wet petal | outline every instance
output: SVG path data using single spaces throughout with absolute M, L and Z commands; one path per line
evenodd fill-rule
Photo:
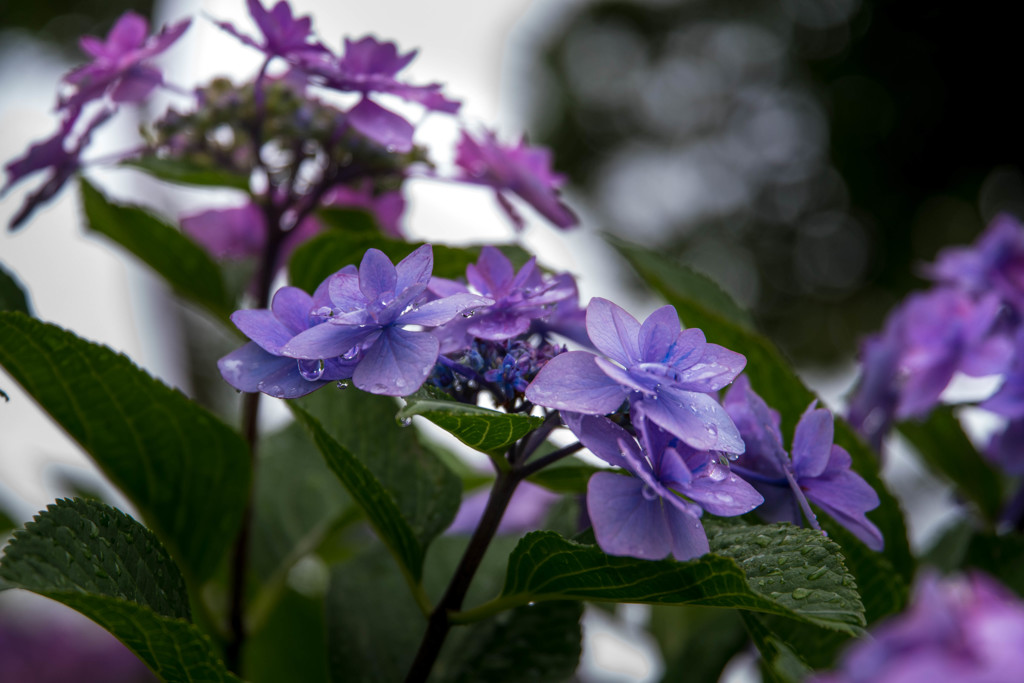
M 706 394 L 663 388 L 656 397 L 646 397 L 633 401 L 632 406 L 653 422 L 675 435 L 688 445 L 698 450 L 711 450 L 738 454 L 744 452 L 745 446 L 736 427 L 727 413 L 715 400 Z
M 366 251 L 359 267 L 359 284 L 361 292 L 369 302 L 376 302 L 383 297 L 393 298 L 396 292 L 397 272 L 389 258 L 381 250 L 371 248 Z
M 298 359 L 323 359 L 344 355 L 354 347 L 361 345 L 380 332 L 380 328 L 375 326 L 344 325 L 326 322 L 315 326 L 295 336 L 279 350 L 281 354 Z
M 653 312 L 640 327 L 638 340 L 640 357 L 647 362 L 666 362 L 670 352 L 680 333 L 680 322 L 675 308 L 670 305 L 666 305 Z
M 234 312 L 230 317 L 233 323 L 251 340 L 267 351 L 275 355 L 281 355 L 281 348 L 293 338 L 295 332 L 281 323 L 270 310 L 262 309 L 246 309 Z
M 637 479 L 608 472 L 599 472 L 592 475 L 588 485 L 587 508 L 598 544 L 605 553 L 612 555 L 637 557 L 642 559 L 659 560 L 665 558 L 673 549 L 673 535 L 662 512 L 662 501 L 656 497 L 649 501 L 643 494 L 644 484 Z M 682 528 L 678 531 L 681 547 L 685 547 L 686 533 Z
M 620 407 L 628 392 L 598 368 L 593 354 L 580 351 L 572 351 L 555 356 L 541 370 L 525 392 L 526 398 L 537 405 L 553 408 L 598 415 L 610 414 Z
M 365 349 L 363 358 L 353 373 L 353 382 L 358 388 L 371 393 L 395 396 L 406 396 L 416 391 L 428 377 L 437 359 L 439 351 L 439 340 L 428 332 L 408 331 L 393 327 L 387 327 L 373 344 Z
M 600 351 L 627 368 L 640 361 L 641 357 L 638 342 L 640 326 L 637 320 L 619 306 L 603 298 L 594 297 L 587 308 L 586 319 L 588 333 L 595 347 Z
M 813 409 L 809 407 L 796 426 L 791 452 L 791 456 L 794 475 L 799 479 L 806 477 L 818 477 L 824 472 L 831 455 L 834 436 L 834 427 L 832 414 L 827 409 Z
M 414 285 L 424 285 L 430 282 L 433 265 L 433 254 L 431 245 L 425 244 L 418 248 L 399 262 L 395 267 L 397 275 L 397 280 L 394 291 L 400 292 Z

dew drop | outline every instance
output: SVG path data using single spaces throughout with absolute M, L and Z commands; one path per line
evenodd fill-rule
M 399 420 L 399 426 L 403 428 L 409 427 L 412 423 L 412 417 L 406 417 Z
M 342 359 L 346 360 L 350 360 L 355 359 L 359 352 L 359 346 L 354 346 L 351 348 L 342 355 Z
M 815 580 L 820 578 L 824 576 L 828 572 L 828 568 L 826 566 L 822 566 L 816 570 L 811 573 L 807 575 L 807 579 L 811 580 Z
M 348 381 L 344 380 L 337 382 L 337 388 L 342 390 L 347 389 L 350 385 Z
M 471 310 L 472 311 L 466 311 L 461 314 L 463 318 L 470 318 L 474 316 L 476 312 Z
M 712 437 L 717 437 L 718 433 L 718 429 L 716 425 L 712 424 L 706 424 L 705 428 L 708 434 Z
M 645 499 L 649 501 L 653 501 L 658 499 L 660 497 L 658 495 L 650 486 L 644 485 L 642 489 L 642 494 Z
M 297 360 L 298 369 L 301 376 L 308 381 L 316 381 L 320 379 L 324 373 L 325 367 L 325 363 L 323 359 L 317 360 Z
M 793 599 L 797 600 L 801 600 L 806 598 L 812 593 L 808 588 L 798 587 L 792 591 L 792 595 Z
M 405 380 L 401 378 L 396 378 L 395 382 L 395 386 L 398 388 L 403 388 L 407 385 L 406 384 Z

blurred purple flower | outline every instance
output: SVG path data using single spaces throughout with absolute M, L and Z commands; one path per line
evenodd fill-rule
M 359 356 L 348 358 L 331 357 L 299 360 L 282 355 L 281 348 L 296 335 L 323 321 L 310 312 L 327 302 L 326 287 L 321 286 L 312 297 L 296 287 L 282 287 L 274 296 L 270 310 L 239 310 L 231 315 L 232 322 L 252 341 L 218 360 L 218 367 L 224 380 L 239 391 L 253 393 L 258 391 L 279 398 L 295 398 L 308 394 L 331 382 L 351 378 Z
M 560 200 L 558 191 L 565 181 L 564 177 L 552 171 L 550 151 L 545 148 L 527 146 L 524 140 L 515 145 L 507 146 L 501 145 L 493 132 L 485 131 L 482 138 L 478 141 L 463 131 L 457 150 L 455 162 L 462 172 L 458 180 L 488 186 L 494 189 L 499 203 L 518 231 L 523 228 L 524 222 L 505 194 L 512 192 L 531 205 L 542 215 L 557 227 L 568 228 L 578 224 L 578 220 L 574 213 Z
M 310 16 L 294 17 L 287 1 L 281 0 L 268 12 L 258 0 L 247 0 L 248 9 L 262 35 L 262 42 L 258 42 L 252 38 L 240 32 L 230 22 L 216 22 L 217 26 L 231 34 L 246 44 L 263 52 L 269 57 L 276 56 L 291 60 L 307 56 L 316 56 L 326 54 L 330 51 L 315 39 L 311 32 L 311 20 Z
M 334 187 L 326 193 L 322 203 L 326 207 L 345 207 L 365 210 L 372 215 L 377 224 L 387 236 L 397 239 L 404 239 L 400 222 L 406 206 L 405 199 L 400 190 L 390 191 L 376 194 L 373 189 L 371 183 L 367 182 L 354 187 L 341 185 Z
M 655 560 L 671 555 L 680 562 L 697 557 L 709 551 L 707 538 L 699 519 L 704 510 L 723 516 L 736 516 L 750 511 L 762 502 L 761 496 L 747 483 L 733 474 L 712 454 L 693 450 L 657 426 L 640 422 L 641 445 L 624 429 L 606 418 L 577 414 L 563 414 L 563 419 L 584 446 L 597 456 L 634 476 L 628 477 L 612 472 L 596 472 L 588 483 L 587 510 L 599 545 L 606 553 Z
M 412 149 L 413 126 L 399 115 L 381 106 L 370 98 L 371 93 L 390 94 L 421 105 L 429 110 L 450 113 L 458 112 L 460 103 L 447 99 L 441 92 L 441 84 L 415 86 L 399 81 L 396 75 L 409 64 L 416 55 L 416 50 L 401 56 L 393 42 L 382 42 L 371 36 L 367 36 L 357 41 L 346 39 L 344 54 L 339 58 L 329 54 L 304 56 L 299 67 L 311 76 L 317 84 L 339 91 L 361 93 L 363 98 L 348 113 L 347 121 L 355 130 L 378 143 L 402 154 Z
M 497 529 L 497 534 L 508 534 L 519 533 L 538 529 L 545 519 L 552 505 L 560 499 L 560 495 L 524 480 L 518 485 L 511 498 Z M 462 534 L 472 534 L 478 525 L 485 509 L 490 493 L 488 489 L 471 494 L 464 499 L 455 518 L 448 530 L 449 533 Z
M 724 405 L 746 443 L 746 451 L 733 464 L 733 469 L 752 484 L 764 497 L 765 503 L 758 512 L 767 520 L 801 524 L 801 510 L 808 500 L 816 504 L 870 548 L 880 550 L 884 543 L 881 532 L 864 514 L 879 505 L 879 496 L 860 476 L 851 470 L 852 459 L 846 450 L 833 443 L 834 427 L 832 414 L 811 404 L 796 425 L 790 458 L 783 447 L 779 414 L 767 406 L 761 397 L 753 391 L 747 378 L 742 375 L 726 395 Z M 813 513 L 808 506 L 805 510 L 810 521 L 815 524 Z
M 944 249 L 939 254 L 934 264 L 926 267 L 926 274 L 936 281 L 959 288 L 973 294 L 995 292 L 1020 315 L 1024 315 L 1024 226 L 1014 217 L 1008 214 L 1000 214 L 991 223 L 974 245 Z
M 92 62 L 75 69 L 63 79 L 74 87 L 74 91 L 59 102 L 59 109 L 77 111 L 87 103 L 109 94 L 114 102 L 138 102 L 146 98 L 164 80 L 159 70 L 143 62 L 169 48 L 188 28 L 191 20 L 185 20 L 162 29 L 157 35 L 148 37 L 148 21 L 136 13 L 128 11 L 120 17 L 104 40 L 93 36 L 85 36 L 80 39 L 80 47 L 93 58 Z
M 468 264 L 466 271 L 469 286 L 450 280 L 433 277 L 429 287 L 432 293 L 443 296 L 470 292 L 493 300 L 494 304 L 477 312 L 470 318 L 455 321 L 439 333 L 446 339 L 442 346 L 450 351 L 469 347 L 472 337 L 493 341 L 510 339 L 528 332 L 533 321 L 547 317 L 554 305 L 575 295 L 575 287 L 563 278 L 545 277 L 536 264 L 536 258 L 531 258 L 517 273 L 507 257 L 497 248 L 485 245 L 476 264 Z
M 428 331 L 405 329 L 407 325 L 431 327 L 443 324 L 464 311 L 491 304 L 492 300 L 468 294 L 460 294 L 430 301 L 426 289 L 433 266 L 432 248 L 425 244 L 394 266 L 380 250 L 371 249 L 367 251 L 358 270 L 345 269 L 331 276 L 325 283 L 329 303 L 314 312 L 323 322 L 300 333 L 282 346 L 282 354 L 298 359 L 359 358 L 351 379 L 356 386 L 371 393 L 399 396 L 411 394 L 418 389 L 430 374 L 439 354 L 439 340 Z
M 958 683 L 1014 683 L 1020 680 L 1024 665 L 1024 605 L 1019 599 L 993 580 L 979 573 L 943 579 L 927 572 L 919 580 L 909 607 L 905 612 L 889 618 L 872 631 L 872 637 L 854 641 L 843 655 L 836 671 L 813 676 L 808 683 L 934 683 L 938 681 L 954 681 Z
M 76 135 L 74 130 L 79 120 L 80 109 L 66 114 L 60 128 L 54 136 L 31 146 L 23 156 L 6 164 L 7 181 L 0 191 L 1 197 L 23 179 L 37 172 L 48 169 L 52 171 L 45 183 L 27 197 L 22 206 L 9 225 L 9 229 L 13 230 L 25 223 L 39 206 L 53 198 L 70 178 L 79 171 L 82 165 L 80 155 L 88 144 L 94 130 L 107 121 L 113 114 L 114 110 L 102 110 L 84 125 L 80 126 L 81 132 Z
M 710 394 L 729 384 L 742 370 L 746 362 L 743 356 L 715 344 L 708 344 L 701 330 L 693 328 L 682 331 L 678 316 L 673 306 L 665 306 L 652 313 L 642 325 L 626 311 L 608 300 L 595 297 L 588 307 L 586 315 L 587 330 L 594 347 L 614 361 L 583 351 L 573 351 L 559 355 L 548 362 L 528 388 L 525 396 L 535 404 L 551 408 L 594 415 L 605 415 L 616 411 L 628 397 L 634 416 L 653 422 L 697 450 L 738 454 L 744 451 L 743 442 L 730 417 Z

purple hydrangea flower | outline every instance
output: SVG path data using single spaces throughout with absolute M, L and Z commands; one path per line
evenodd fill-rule
M 240 32 L 230 22 L 216 22 L 219 27 L 228 32 L 246 44 L 263 52 L 269 57 L 277 56 L 286 59 L 299 59 L 306 56 L 317 56 L 329 53 L 329 50 L 315 39 L 311 32 L 311 20 L 310 16 L 294 17 L 287 0 L 281 0 L 268 12 L 258 0 L 247 0 L 248 9 L 263 37 L 260 42 Z
M 279 398 L 296 398 L 312 392 L 328 383 L 351 378 L 359 359 L 355 356 L 350 358 L 330 357 L 319 359 L 298 360 L 282 355 L 282 347 L 296 335 L 322 322 L 321 318 L 310 313 L 327 300 L 326 287 L 321 286 L 313 297 L 296 287 L 284 287 L 275 294 L 270 310 L 240 310 L 232 314 L 231 319 L 242 332 L 253 341 L 218 360 L 218 367 L 224 380 L 240 391 L 253 393 L 258 391 Z
M 642 325 L 626 311 L 608 300 L 594 297 L 587 309 L 586 323 L 590 341 L 606 358 L 583 351 L 572 351 L 557 356 L 548 362 L 528 388 L 525 396 L 535 404 L 551 408 L 594 415 L 605 415 L 616 411 L 627 398 L 634 416 L 654 423 L 697 450 L 738 454 L 744 451 L 743 441 L 728 414 L 710 394 L 729 384 L 742 371 L 746 361 L 742 355 L 708 342 L 698 328 L 682 330 L 677 313 L 672 306 L 665 306 L 652 313 Z
M 545 278 L 532 257 L 517 273 L 507 257 L 497 248 L 485 245 L 476 264 L 468 264 L 466 271 L 469 287 L 457 282 L 437 277 L 431 279 L 430 290 L 441 297 L 470 292 L 493 300 L 494 304 L 475 313 L 473 317 L 454 322 L 439 332 L 444 338 L 442 346 L 447 352 L 467 348 L 471 337 L 493 341 L 510 339 L 528 332 L 533 321 L 547 317 L 554 305 L 575 295 L 575 288 L 563 278 Z
M 429 110 L 450 113 L 457 112 L 461 104 L 445 97 L 441 92 L 441 84 L 416 86 L 399 81 L 397 75 L 417 55 L 414 51 L 401 55 L 393 42 L 381 42 L 369 35 L 357 41 L 346 39 L 344 53 L 340 59 L 329 54 L 303 57 L 299 67 L 314 78 L 314 82 L 335 90 L 363 94 L 360 102 L 348 112 L 347 121 L 355 130 L 378 143 L 401 153 L 412 150 L 413 126 L 399 115 L 379 105 L 370 97 L 371 93 L 390 94 L 421 105 Z
M 104 40 L 93 36 L 86 36 L 80 39 L 80 47 L 93 58 L 92 62 L 77 68 L 63 79 L 74 87 L 74 91 L 60 102 L 59 109 L 75 111 L 92 101 L 109 94 L 113 102 L 138 102 L 146 98 L 163 80 L 160 70 L 144 62 L 166 50 L 183 34 L 190 24 L 190 19 L 164 28 L 156 36 L 148 36 L 148 20 L 130 10 L 120 17 Z
M 762 503 L 762 498 L 751 486 L 735 475 L 714 454 L 693 450 L 657 426 L 640 422 L 641 445 L 624 429 L 606 418 L 579 414 L 563 414 L 564 420 L 586 448 L 610 464 L 620 467 L 633 476 L 625 477 L 613 472 L 599 472 L 592 475 L 588 485 L 587 509 L 598 544 L 606 553 L 655 560 L 671 555 L 682 562 L 709 552 L 708 541 L 700 520 L 703 509 L 723 517 L 747 513 Z
M 759 514 L 769 521 L 784 521 L 800 525 L 802 507 L 812 525 L 816 525 L 814 515 L 806 505 L 808 500 L 819 506 L 870 548 L 880 550 L 883 546 L 883 537 L 877 528 L 864 514 L 880 504 L 878 495 L 860 476 L 851 470 L 852 458 L 846 450 L 833 443 L 834 427 L 832 414 L 811 404 L 796 426 L 790 458 L 783 446 L 778 413 L 768 407 L 752 389 L 746 376 L 738 379 L 725 398 L 724 405 L 746 443 L 746 452 L 735 461 L 733 468 L 739 475 L 749 480 L 766 500 Z
M 537 529 L 544 521 L 552 505 L 560 500 L 561 496 L 528 481 L 522 481 L 515 489 L 497 529 L 496 534 L 505 534 L 520 533 Z M 471 494 L 464 499 L 455 518 L 447 531 L 456 534 L 472 534 L 478 526 L 486 506 L 490 493 L 489 489 Z
M 464 311 L 494 303 L 489 299 L 469 294 L 459 294 L 430 301 L 426 291 L 433 265 L 432 248 L 425 244 L 394 266 L 380 250 L 371 249 L 367 251 L 358 270 L 346 269 L 331 276 L 325 283 L 329 303 L 314 312 L 323 322 L 300 333 L 282 346 L 281 354 L 295 358 L 312 360 L 336 357 L 359 358 L 352 377 L 355 386 L 371 393 L 402 396 L 415 392 L 428 377 L 439 355 L 439 340 L 429 331 L 406 329 L 406 325 L 431 327 L 443 324 Z
M 557 227 L 568 228 L 576 225 L 578 220 L 574 213 L 560 200 L 558 190 L 564 183 L 564 177 L 552 171 L 550 150 L 527 146 L 524 140 L 515 145 L 506 146 L 499 143 L 494 133 L 487 130 L 479 141 L 463 131 L 457 150 L 455 162 L 462 172 L 459 179 L 466 182 L 488 186 L 494 189 L 499 203 L 518 231 L 523 228 L 524 222 L 505 194 L 513 193 L 531 205 L 542 215 Z
M 872 631 L 872 637 L 856 640 L 842 657 L 837 671 L 811 677 L 811 683 L 933 683 L 939 681 L 982 683 L 1012 683 L 1019 680 L 1024 667 L 1024 603 L 995 581 L 979 573 L 943 579 L 927 572 L 919 580 L 909 607 L 904 613 L 889 618 Z
M 80 155 L 89 142 L 93 131 L 113 116 L 114 110 L 102 110 L 81 127 L 81 132 L 76 135 L 74 130 L 79 121 L 80 111 L 71 112 L 66 115 L 59 129 L 55 135 L 41 142 L 32 145 L 24 155 L 5 165 L 7 180 L 0 192 L 1 197 L 23 179 L 42 170 L 50 169 L 51 173 L 45 183 L 27 197 L 21 208 L 11 221 L 9 228 L 13 230 L 24 224 L 39 206 L 53 198 L 73 175 L 79 171 L 82 165 Z
M 1024 226 L 1014 217 L 1008 214 L 1001 214 L 994 219 L 974 246 L 947 248 L 938 255 L 935 263 L 926 269 L 926 274 L 936 281 L 953 286 L 973 294 L 982 294 L 994 291 L 1020 315 L 1024 315 Z

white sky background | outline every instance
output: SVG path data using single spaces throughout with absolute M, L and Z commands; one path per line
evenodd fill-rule
M 464 102 L 459 118 L 472 130 L 495 128 L 506 141 L 521 135 L 526 106 L 521 95 L 531 78 L 521 51 L 556 24 L 559 13 L 580 0 L 420 0 L 328 1 L 296 0 L 291 3 L 297 14 L 313 14 L 316 33 L 332 48 L 339 49 L 343 36 L 357 38 L 368 33 L 396 42 L 402 51 L 419 48 L 418 56 L 403 74 L 412 83 L 444 82 L 447 94 Z M 163 284 L 134 259 L 101 238 L 85 236 L 73 183 L 37 214 L 16 234 L 0 228 L 0 261 L 26 287 L 36 316 L 121 351 L 152 374 L 186 391 L 176 353 L 178 333 L 162 324 L 168 294 Z M 62 493 L 56 486 L 54 472 L 95 471 L 93 464 L 1 369 L 0 386 L 10 397 L 10 403 L 0 402 L 0 500 L 17 518 L 27 519 Z M 0 45 L 0 165 L 23 154 L 30 143 L 52 135 L 58 123 L 52 112 L 58 80 L 72 67 L 44 46 L 21 40 Z M 461 243 L 508 242 L 517 239 L 488 190 L 423 180 L 410 183 L 405 228 L 409 238 Z M 524 207 L 529 226 L 519 238 L 547 266 L 577 273 L 584 302 L 594 295 L 611 297 L 641 317 L 655 308 L 655 302 L 626 299 L 617 286 L 618 271 L 581 204 L 568 198 L 583 219 L 584 229 L 562 234 Z M 169 82 L 188 87 L 220 74 L 244 79 L 258 67 L 258 54 L 199 16 L 182 39 L 159 60 Z M 641 681 L 657 674 L 657 665 L 648 658 L 650 643 L 622 641 L 613 628 L 594 622 L 592 643 L 607 655 L 601 663 L 589 657 L 582 672 L 590 681 Z M 113 196 L 149 205 L 171 216 L 218 200 L 203 192 L 171 192 L 128 171 L 99 171 L 88 174 Z M 254 31 L 242 0 L 171 1 L 157 4 L 157 25 L 204 13 Z M 135 143 L 137 122 L 126 109 L 96 137 L 86 159 L 130 148 Z M 450 159 L 458 128 L 443 116 L 432 116 L 418 132 L 417 141 L 433 149 L 436 160 Z M 5 226 L 40 179 L 33 176 L 0 201 L 0 225 Z M 129 509 L 126 502 L 109 489 L 110 499 Z

